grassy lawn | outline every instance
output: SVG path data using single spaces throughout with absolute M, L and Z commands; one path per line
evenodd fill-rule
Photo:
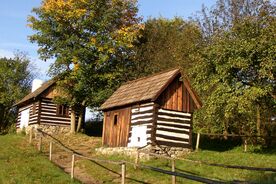
M 41 184 L 52 184 L 50 183 L 56 184 L 79 183 L 76 181 L 71 181 L 70 176 L 66 174 L 59 168 L 46 159 L 48 157 L 43 156 L 36 151 L 33 147 L 28 145 L 25 137 L 18 135 L 6 135 L 4 136 L 0 136 L 0 184 L 11 184 L 15 183 L 24 184 L 36 183 Z
M 237 145 L 228 149 L 205 149 L 189 154 L 184 157 L 193 160 L 197 160 L 212 163 L 216 163 L 232 165 L 236 165 L 256 167 L 269 167 L 276 168 L 276 149 L 266 150 L 261 150 L 255 147 L 249 147 L 249 151 L 245 153 L 242 146 Z M 254 171 L 235 169 L 218 167 L 195 163 L 187 161 L 176 161 L 176 170 L 184 173 L 207 178 L 226 182 L 241 181 L 249 181 L 250 183 L 269 184 L 276 184 L 276 173 L 267 171 Z M 81 168 L 85 168 L 89 175 L 93 176 L 95 179 L 104 183 L 120 183 L 121 166 L 103 163 L 95 163 L 82 159 L 77 161 L 77 166 Z M 131 165 L 127 165 L 127 183 L 157 183 L 162 184 L 171 183 L 171 176 L 144 169 L 136 169 Z M 148 161 L 141 161 L 142 164 L 170 170 L 171 168 L 171 162 L 165 159 L 152 159 Z M 134 162 L 134 159 L 118 155 L 109 156 L 103 155 L 94 155 L 95 157 L 104 159 L 117 160 L 124 160 Z M 177 177 L 177 183 L 198 183 L 193 181 Z M 105 169 L 109 167 L 109 170 Z
M 18 135 L 7 135 L 5 136 L 0 136 L 0 184 L 7 183 L 78 183 L 75 181 L 71 181 L 69 176 L 53 164 L 49 162 L 45 154 L 41 154 L 36 151 L 33 146 L 28 145 L 25 137 Z M 257 167 L 276 167 L 276 150 L 274 149 L 264 151 L 255 147 L 251 147 L 248 152 L 244 153 L 242 146 L 236 145 L 231 147 L 224 144 L 225 148 L 216 149 L 217 145 L 215 147 L 208 149 L 202 145 L 203 150 L 186 155 L 185 159 L 205 161 L 211 163 L 216 163 Z M 271 184 L 276 183 L 276 173 L 260 171 L 253 171 L 225 168 L 204 165 L 187 161 L 176 161 L 176 171 L 188 174 L 226 182 L 241 181 L 249 181 L 253 183 Z M 76 168 L 79 168 L 98 183 L 120 183 L 121 166 L 99 162 L 97 163 L 77 158 L 76 164 Z M 122 155 L 115 155 L 109 156 L 96 154 L 93 148 L 100 147 L 100 138 L 89 137 L 82 134 L 78 134 L 73 137 L 64 137 L 60 139 L 63 143 L 74 149 L 78 150 L 92 157 L 109 160 L 124 160 L 134 162 L 134 158 L 130 158 Z M 153 183 L 164 184 L 171 183 L 171 176 L 144 169 L 136 169 L 131 165 L 127 164 L 127 183 Z M 169 160 L 163 159 L 152 159 L 145 161 L 140 161 L 141 164 L 152 166 L 169 170 L 171 169 L 171 164 Z M 198 183 L 178 177 L 177 177 L 177 183 Z M 54 148 L 57 158 L 62 159 L 58 155 L 63 153 L 55 146 Z M 42 149 L 47 153 L 48 146 L 46 146 Z M 65 161 L 70 163 L 70 158 Z

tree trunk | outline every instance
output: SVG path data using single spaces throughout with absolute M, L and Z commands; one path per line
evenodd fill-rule
M 76 123 L 76 115 L 74 110 L 73 109 L 72 107 L 71 109 L 71 128 L 70 133 L 73 134 L 75 133 Z
M 83 117 L 85 113 L 85 105 L 86 101 L 83 101 L 80 108 L 81 108 L 81 110 L 79 114 L 78 124 L 77 128 L 77 132 L 79 132 L 81 128 L 82 122 L 84 117 Z
M 79 114 L 78 123 L 77 130 L 75 131 L 79 132 L 80 131 L 83 118 L 83 110 L 81 110 Z
M 228 134 L 229 134 L 228 130 L 229 122 L 228 124 L 229 120 L 227 117 L 224 122 L 224 130 L 223 135 L 224 133 L 224 139 L 227 140 L 228 138 Z
M 257 125 L 256 123 L 257 129 L 257 135 L 260 136 L 261 134 L 261 120 L 260 111 L 260 107 L 258 103 L 256 107 L 256 111 L 257 123 L 256 121 Z

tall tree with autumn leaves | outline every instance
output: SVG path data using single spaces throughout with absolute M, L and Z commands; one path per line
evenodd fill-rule
M 136 38 L 140 28 L 139 24 L 140 20 L 137 16 L 137 5 L 135 0 L 81 0 L 77 1 L 73 0 L 43 0 L 40 7 L 33 9 L 35 15 L 28 18 L 29 26 L 37 32 L 30 37 L 31 42 L 37 43 L 39 47 L 38 53 L 40 54 L 40 58 L 44 60 L 54 58 L 55 60 L 51 67 L 50 72 L 53 76 L 59 76 L 58 85 L 67 95 L 63 95 L 55 100 L 65 102 L 72 107 L 71 126 L 71 132 L 75 132 L 75 113 L 80 105 L 88 105 L 92 107 L 97 107 L 122 81 L 127 79 L 127 66 L 132 65 L 130 58 L 133 53 L 131 50 L 133 42 Z

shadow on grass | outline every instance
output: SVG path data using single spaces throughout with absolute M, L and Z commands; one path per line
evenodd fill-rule
M 235 147 L 243 145 L 242 144 L 242 139 L 238 137 L 228 137 L 228 139 L 227 140 L 223 138 L 219 137 L 203 135 L 200 136 L 200 141 L 199 148 L 204 150 L 208 150 L 221 152 L 228 151 L 235 148 Z M 195 150 L 196 138 L 197 138 L 196 134 L 193 134 L 193 147 Z
M 252 183 L 261 184 L 275 184 L 276 182 L 276 173 L 270 172 L 264 172 L 260 178 L 260 176 L 256 177 L 255 175 L 251 175 L 248 177 L 251 182 L 252 180 Z
M 251 149 L 250 152 L 258 154 L 274 155 L 276 155 L 276 144 L 272 145 L 269 147 L 256 146 Z

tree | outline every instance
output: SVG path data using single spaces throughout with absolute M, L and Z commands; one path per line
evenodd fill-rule
M 164 18 L 150 19 L 145 22 L 145 26 L 143 30 L 141 30 L 141 35 L 134 49 L 136 53 L 134 60 L 137 63 L 133 66 L 137 68 L 135 68 L 133 73 L 136 73 L 138 77 L 149 74 L 158 72 L 169 68 L 176 67 L 181 67 L 186 71 L 191 67 L 193 63 L 190 58 L 190 54 L 196 50 L 201 39 L 201 34 L 199 29 L 196 24 L 192 22 L 186 21 L 179 17 L 176 17 L 170 20 Z
M 30 62 L 28 58 L 24 55 L 20 54 L 16 54 L 15 58 L 0 58 L 0 79 L 1 77 L 0 84 L 0 118 L 1 116 L 0 125 L 0 133 L 4 131 L 11 125 L 15 123 L 17 113 L 13 106 L 17 100 L 19 100 L 25 96 L 29 92 L 33 76 L 33 75 L 30 71 Z
M 276 101 L 275 97 L 276 87 L 275 76 L 276 72 L 275 53 L 276 45 L 275 38 L 276 26 L 275 7 L 266 1 L 261 2 L 249 1 L 236 1 L 232 0 L 222 6 L 230 12 L 234 9 L 236 3 L 245 3 L 251 7 L 242 6 L 241 10 L 247 10 L 256 7 L 254 14 L 249 13 L 247 14 L 242 11 L 232 12 L 231 17 L 237 17 L 234 19 L 230 17 L 231 23 L 229 27 L 216 32 L 212 32 L 205 46 L 195 58 L 196 63 L 191 73 L 196 87 L 204 101 L 204 106 L 196 115 L 196 119 L 194 122 L 198 129 L 205 131 L 247 134 L 267 134 L 265 122 L 269 121 L 275 113 L 276 105 Z M 220 11 L 221 6 L 217 6 L 211 12 L 225 13 Z M 216 20 L 216 16 L 224 17 L 217 15 L 211 17 L 208 22 L 214 22 L 213 19 Z M 222 25 L 229 22 L 225 21 Z M 254 3 L 258 3 L 257 7 Z
M 259 17 L 260 13 L 264 8 L 268 8 L 270 6 L 270 2 L 266 0 L 261 0 L 257 1 L 251 0 L 217 0 L 215 6 L 209 9 L 203 5 L 201 12 L 196 15 L 193 19 L 197 22 L 201 29 L 205 39 L 211 38 L 215 34 L 217 35 L 226 31 L 230 30 L 235 24 L 241 20 L 246 17 Z
M 40 8 L 36 8 L 32 11 L 37 15 L 29 17 L 30 27 L 37 31 L 34 35 L 30 36 L 30 41 L 38 43 L 39 47 L 38 53 L 40 54 L 41 59 L 48 59 L 52 57 L 56 59 L 51 68 L 51 73 L 54 77 L 58 75 L 60 79 L 58 83 L 67 93 L 62 99 L 68 103 L 72 108 L 73 113 L 82 104 L 88 105 L 92 107 L 98 107 L 112 92 L 121 82 L 127 79 L 128 66 L 132 61 L 128 59 L 133 53 L 131 49 L 138 33 L 140 28 L 139 24 L 140 20 L 137 16 L 137 12 L 136 1 L 132 0 L 83 0 L 79 1 L 69 0 L 44 0 Z M 74 132 L 73 122 L 76 122 L 71 118 L 72 126 L 71 132 Z

